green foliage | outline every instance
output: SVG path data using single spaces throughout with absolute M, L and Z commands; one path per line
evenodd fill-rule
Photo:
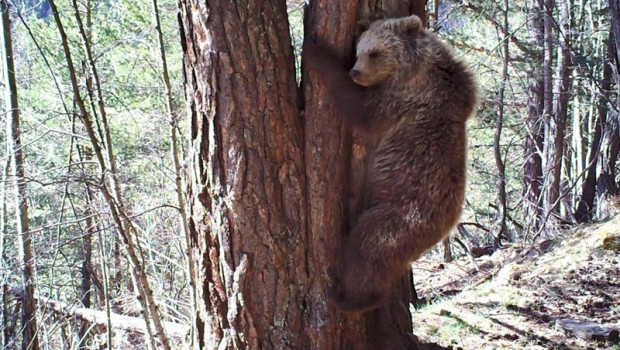
M 477 222 L 489 228 L 494 226 L 496 210 L 489 205 L 497 205 L 497 191 L 498 175 L 493 152 L 494 137 L 499 103 L 497 95 L 501 84 L 501 73 L 503 58 L 501 47 L 505 35 L 493 23 L 490 19 L 501 22 L 499 9 L 484 1 L 476 12 L 469 10 L 458 4 L 448 3 L 440 7 L 439 29 L 438 34 L 453 45 L 458 56 L 470 64 L 478 76 L 480 89 L 480 107 L 476 115 L 468 124 L 470 143 L 467 203 L 462 221 Z M 525 136 L 524 121 L 527 116 L 526 103 L 527 66 L 516 60 L 509 63 L 509 85 L 505 99 L 505 114 L 501 145 L 501 153 L 506 166 L 508 206 L 513 207 L 522 199 L 522 179 L 523 155 L 522 143 Z M 526 16 L 520 13 L 510 15 L 510 27 L 521 30 L 514 30 L 514 35 L 521 40 L 524 35 Z M 483 241 L 490 240 L 489 236 L 483 231 L 476 232 Z M 511 45 L 510 53 L 516 57 L 524 55 Z M 518 217 L 520 213 L 513 211 L 512 215 Z
M 170 148 L 170 122 L 166 113 L 158 44 L 153 24 L 152 9 L 139 1 L 79 1 L 81 18 L 88 32 L 102 87 L 107 115 L 127 207 L 134 217 L 147 258 L 145 264 L 149 272 L 158 271 L 154 276 L 163 279 L 161 271 L 166 271 L 165 289 L 157 288 L 161 300 L 176 299 L 163 313 L 177 318 L 187 317 L 188 288 L 184 268 L 183 238 L 179 223 Z M 57 27 L 50 13 L 40 17 L 41 7 L 23 1 L 18 9 L 32 32 L 32 38 L 14 10 L 12 15 L 18 89 L 22 121 L 22 132 L 27 176 L 33 180 L 28 183 L 30 210 L 37 260 L 37 286 L 54 297 L 72 303 L 79 299 L 79 280 L 81 264 L 81 238 L 89 233 L 85 220 L 88 198 L 84 181 L 99 173 L 95 161 L 86 157 L 85 150 L 91 147 L 84 128 L 79 120 L 69 80 L 68 70 Z M 159 3 L 176 115 L 183 115 L 182 57 L 174 1 L 163 0 Z M 95 92 L 88 94 L 87 83 L 91 76 L 71 2 L 57 1 L 62 21 L 68 35 L 81 93 L 92 116 L 100 118 Z M 122 267 L 123 278 L 128 280 L 127 264 L 114 266 L 115 230 L 102 197 L 96 193 L 92 203 L 98 214 L 94 223 L 103 235 L 103 242 L 93 235 L 93 261 L 104 261 L 114 276 L 117 267 Z M 15 263 L 9 277 L 12 284 L 18 285 L 19 266 Z M 102 280 L 101 266 L 95 265 L 93 271 L 95 279 Z M 128 292 L 124 287 L 114 294 L 120 297 Z M 99 245 L 103 245 L 106 256 L 99 256 Z M 11 248 L 8 258 L 12 262 L 14 253 Z M 2 147 L 1 154 L 5 160 L 7 156 Z M 11 215 L 9 225 L 15 227 Z M 5 139 L 3 130 L 0 137 Z
M 93 182 L 99 172 L 97 163 L 85 155 L 91 144 L 78 117 L 60 37 L 46 1 L 21 0 L 15 2 L 26 23 L 21 23 L 16 12 L 12 13 L 14 46 L 26 168 L 28 178 L 30 212 L 36 249 L 38 288 L 55 297 L 73 303 L 79 299 L 79 282 L 83 236 L 89 234 L 86 219 L 89 202 L 95 212 L 94 223 L 103 237 L 93 236 L 93 261 L 104 261 L 113 276 L 122 273 L 112 294 L 120 300 L 128 294 L 129 277 L 124 258 L 116 265 L 116 232 L 109 212 L 100 193 L 89 200 L 85 181 Z M 79 1 L 80 14 L 86 26 L 101 84 L 126 205 L 136 224 L 149 277 L 156 282 L 158 298 L 167 301 L 164 313 L 172 320 L 187 321 L 188 287 L 184 271 L 185 261 L 182 232 L 179 226 L 170 149 L 170 127 L 165 106 L 161 67 L 150 4 L 130 0 L 104 1 Z M 454 47 L 457 55 L 471 65 L 479 77 L 481 103 L 477 115 L 469 124 L 470 147 L 467 202 L 462 221 L 478 223 L 481 228 L 495 229 L 497 217 L 498 175 L 493 152 L 493 142 L 499 106 L 498 92 L 502 84 L 503 40 L 510 40 L 506 94 L 503 103 L 505 114 L 500 151 L 505 164 L 509 214 L 518 223 L 523 221 L 523 197 L 524 141 L 528 135 L 526 120 L 528 116 L 528 85 L 537 78 L 534 73 L 540 65 L 541 47 L 536 45 L 530 31 L 531 11 L 524 5 L 510 2 L 508 39 L 502 30 L 503 4 L 496 2 L 440 1 L 437 33 Z M 573 37 L 571 52 L 574 60 L 565 161 L 584 169 L 593 139 L 608 32 L 605 2 L 575 1 L 571 13 L 575 31 L 562 33 Z M 160 1 L 164 39 L 173 92 L 175 116 L 184 116 L 182 57 L 174 0 Z M 79 79 L 80 92 L 93 118 L 101 118 L 95 93 L 88 90 L 91 77 L 71 1 L 58 1 L 61 18 L 66 29 Z M 287 1 L 291 41 L 295 53 L 298 78 L 303 40 L 303 1 Z M 569 201 L 574 204 L 583 181 L 583 174 L 572 168 L 563 174 L 563 182 L 569 190 Z M 16 285 L 20 274 L 14 249 L 7 249 L 6 263 L 9 267 L 0 279 Z M 457 323 L 441 329 L 447 337 L 458 337 L 464 327 Z M 482 244 L 490 243 L 491 237 L 486 230 L 468 228 Z M 8 195 L 9 212 L 8 233 L 15 232 L 14 208 Z M 510 221 L 508 227 L 514 237 L 523 237 L 520 226 Z M 616 96 L 609 92 L 602 104 L 608 109 Z M 101 266 L 92 266 L 95 279 L 102 279 Z M 181 117 L 180 128 L 186 132 L 190 124 Z M 563 208 L 563 216 L 570 217 L 572 208 Z M 117 311 L 131 314 L 134 310 L 122 303 L 126 309 Z M 5 129 L 1 129 L 0 141 L 6 141 Z M 4 162 L 8 155 L 3 147 L 0 155 Z M 98 133 L 105 133 L 99 122 Z

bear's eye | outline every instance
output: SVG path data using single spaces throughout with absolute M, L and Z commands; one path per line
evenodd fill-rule
M 374 59 L 378 58 L 380 56 L 380 52 L 376 51 L 373 51 L 369 53 L 369 58 Z

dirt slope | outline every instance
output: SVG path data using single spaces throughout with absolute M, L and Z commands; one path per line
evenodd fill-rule
M 551 240 L 544 241 L 533 247 L 504 249 L 490 256 L 477 260 L 478 272 L 470 259 L 448 264 L 421 260 L 413 266 L 418 292 L 422 298 L 429 300 L 428 305 L 415 312 L 413 318 L 415 334 L 425 341 L 467 350 L 472 349 L 620 349 L 617 340 L 620 327 L 620 253 L 617 240 L 620 235 L 620 217 L 603 224 L 581 226 Z M 592 330 L 597 331 L 603 335 L 592 335 Z

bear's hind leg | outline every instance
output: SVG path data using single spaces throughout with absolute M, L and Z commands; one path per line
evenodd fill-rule
M 345 247 L 340 278 L 336 283 L 331 297 L 341 310 L 347 312 L 361 312 L 370 310 L 378 307 L 390 293 L 392 284 L 409 266 L 407 247 L 411 246 L 409 242 L 401 242 L 409 237 L 410 226 L 404 215 L 400 214 L 398 208 L 392 204 L 371 207 L 362 213 L 351 232 L 349 239 Z

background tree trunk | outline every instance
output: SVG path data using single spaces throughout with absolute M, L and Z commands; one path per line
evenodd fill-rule
M 605 114 L 607 115 L 606 121 L 601 141 L 601 147 L 598 160 L 598 177 L 596 181 L 597 203 L 597 218 L 602 219 L 607 218 L 610 212 L 610 207 L 609 198 L 617 196 L 620 190 L 616 181 L 616 163 L 618 158 L 620 147 L 620 141 L 617 106 L 620 101 L 620 97 L 616 92 L 616 108 L 610 107 L 610 102 L 613 101 L 613 94 L 611 90 L 612 79 L 615 83 L 616 87 L 620 92 L 617 52 L 616 46 L 618 43 L 615 39 L 615 32 L 614 27 L 620 19 L 616 18 L 612 18 L 612 23 L 610 35 L 608 43 L 607 60 L 605 63 L 603 82 L 601 84 L 601 96 L 597 108 L 599 116 Z M 612 16 L 620 16 L 620 12 L 616 14 L 612 12 Z M 615 69 L 611 68 L 615 65 Z
M 97 228 L 93 219 L 94 215 L 92 211 L 89 202 L 86 211 L 86 229 L 82 238 L 82 245 L 77 247 L 80 248 L 76 255 L 79 257 L 82 262 L 81 268 L 80 299 L 82 306 L 87 309 L 91 307 L 92 269 L 92 237 L 96 232 Z M 80 326 L 77 333 L 79 349 L 87 349 L 86 342 L 86 338 L 89 327 L 89 325 L 84 322 Z
M 586 168 L 586 176 L 582 186 L 580 199 L 577 206 L 575 217 L 578 222 L 586 222 L 592 219 L 594 204 L 594 200 L 596 196 L 596 186 L 597 178 L 596 176 L 597 164 L 599 160 L 599 155 L 602 145 L 603 135 L 607 122 L 607 109 L 604 107 L 606 102 L 606 93 L 610 90 L 612 70 L 609 62 L 603 62 L 603 80 L 601 83 L 601 96 L 598 101 L 596 121 L 594 136 L 588 157 Z M 611 51 L 613 46 L 611 42 L 608 42 L 608 50 Z
M 502 52 L 503 56 L 502 73 L 501 77 L 502 81 L 498 93 L 498 112 L 497 116 L 493 147 L 496 167 L 498 172 L 498 218 L 496 224 L 496 234 L 492 234 L 494 247 L 498 248 L 501 243 L 502 238 L 509 238 L 508 235 L 506 222 L 507 214 L 507 203 L 505 163 L 501 150 L 501 136 L 504 125 L 505 107 L 505 94 L 508 81 L 509 49 L 509 41 L 508 34 L 505 34 L 502 41 Z M 509 24 L 508 20 L 509 6 L 508 0 L 504 0 L 503 21 L 504 32 L 509 34 Z
M 542 125 L 544 84 L 542 78 L 541 70 L 543 62 L 542 56 L 539 51 L 534 51 L 532 60 L 534 65 L 528 87 L 528 116 L 526 121 L 528 134 L 525 143 L 524 188 L 524 210 L 525 226 L 528 231 L 536 231 L 541 224 L 542 190 L 542 160 L 541 156 L 543 145 L 543 129 Z M 544 46 L 544 34 L 542 0 L 531 0 L 529 6 L 532 13 L 530 23 L 530 31 L 532 47 L 539 48 Z
M 8 264 L 6 244 L 7 244 L 8 228 L 7 197 L 7 183 L 10 159 L 9 157 L 1 166 L 0 185 L 0 268 L 4 269 Z M 8 348 L 11 337 L 9 302 L 8 284 L 3 282 L 1 286 L 0 297 L 2 301 L 2 309 L 0 312 L 0 324 L 3 324 L 0 344 L 0 348 L 3 349 Z
M 566 125 L 568 109 L 568 104 L 571 98 L 572 94 L 569 89 L 571 85 L 572 62 L 571 53 L 571 41 L 573 26 L 570 14 L 572 6 L 572 0 L 556 0 L 560 11 L 559 26 L 558 34 L 560 47 L 557 51 L 557 60 L 556 77 L 553 88 L 553 93 L 552 130 L 550 134 L 553 138 L 553 150 L 550 150 L 549 157 L 549 163 L 551 166 L 551 177 L 549 195 L 548 212 L 552 213 L 556 215 L 560 214 L 560 198 L 562 195 L 561 184 L 564 159 Z
M 613 40 L 614 56 L 616 60 L 615 63 L 618 68 L 620 65 L 620 0 L 609 0 L 610 11 L 611 27 L 611 36 Z M 620 81 L 616 81 L 617 85 L 617 89 L 620 89 Z M 617 78 L 620 74 L 615 74 Z M 618 73 L 618 71 L 615 72 Z
M 29 223 L 28 208 L 28 198 L 23 160 L 23 153 L 21 139 L 20 120 L 12 43 L 11 28 L 8 3 L 4 0 L 0 0 L 0 7 L 2 22 L 2 66 L 5 97 L 4 96 L 6 119 L 7 153 L 10 154 L 12 171 L 11 175 L 15 191 L 17 234 L 19 257 L 22 264 L 21 318 L 22 350 L 39 350 L 39 345 L 36 314 L 36 302 L 34 297 L 35 277 L 35 264 Z
M 542 156 L 544 161 L 543 174 L 543 184 L 542 219 L 541 226 L 545 227 L 549 218 L 551 209 L 551 202 L 554 178 L 553 180 L 554 168 L 559 165 L 553 162 L 554 149 L 553 126 L 552 128 L 553 118 L 553 71 L 554 23 L 553 12 L 554 4 L 554 0 L 539 1 L 543 15 L 543 40 L 544 44 L 542 68 L 543 92 L 543 113 L 542 117 L 544 126 Z
M 608 121 L 605 136 L 607 148 L 601 154 L 601 166 L 602 168 L 597 185 L 600 197 L 613 196 L 617 196 L 620 192 L 616 178 L 616 164 L 619 154 L 620 149 L 619 120 L 618 106 L 620 105 L 620 0 L 609 0 L 611 22 L 610 35 L 611 45 L 609 57 L 609 64 L 615 66 L 612 73 L 616 88 L 615 108 L 609 109 L 611 115 Z M 611 95 L 610 91 L 607 96 Z

